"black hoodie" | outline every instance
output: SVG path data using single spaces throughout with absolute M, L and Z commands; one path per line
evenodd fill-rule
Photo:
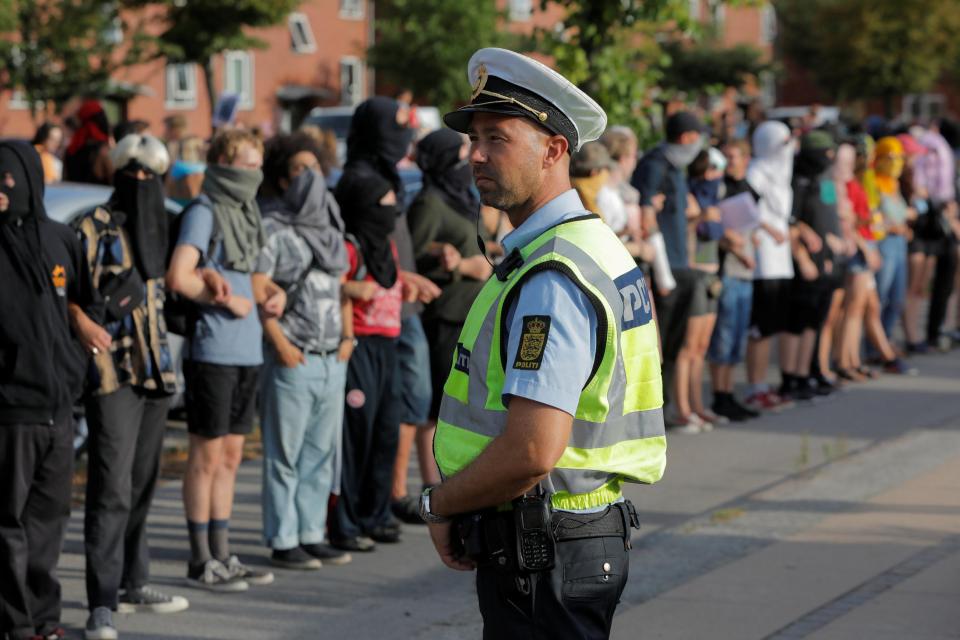
M 83 254 L 75 234 L 67 226 L 48 220 L 43 205 L 43 183 L 41 162 L 35 150 L 28 143 L 4 142 L 0 144 L 0 189 L 9 201 L 8 208 L 0 213 L 0 424 L 51 424 L 69 408 L 80 391 L 86 362 L 70 333 L 67 310 L 68 298 L 86 308 L 92 308 L 93 292 Z

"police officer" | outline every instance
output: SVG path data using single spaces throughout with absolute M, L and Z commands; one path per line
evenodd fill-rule
M 503 240 L 506 256 L 471 307 L 444 390 L 434 449 L 444 482 L 422 494 L 420 509 L 442 561 L 453 569 L 477 569 L 477 588 L 485 638 L 608 638 L 613 614 L 627 579 L 631 528 L 639 526 L 633 506 L 621 495 L 622 482 L 653 483 L 661 478 L 665 465 L 665 443 L 656 327 L 642 273 L 614 233 L 584 207 L 569 181 L 570 153 L 602 134 L 607 118 L 601 107 L 562 76 L 531 59 L 503 49 L 481 49 L 469 60 L 468 77 L 474 88 L 470 104 L 444 116 L 447 126 L 470 135 L 473 173 L 484 204 L 506 211 L 515 230 Z

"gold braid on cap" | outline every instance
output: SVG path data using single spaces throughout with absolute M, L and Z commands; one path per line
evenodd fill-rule
M 530 112 L 537 117 L 540 122 L 546 122 L 548 118 L 548 113 L 533 108 L 511 97 L 498 93 L 486 90 L 485 86 L 488 79 L 488 74 L 485 64 L 480 64 L 477 70 L 477 80 L 473 88 L 473 92 L 471 96 L 471 101 L 475 100 L 479 95 L 487 95 L 498 99 L 499 100 L 489 101 L 481 104 L 512 104 L 520 107 Z
M 485 105 L 503 103 L 509 103 L 520 107 L 534 114 L 540 122 L 546 122 L 548 118 L 547 113 L 533 108 L 511 97 L 498 93 L 483 89 L 479 91 L 478 95 L 485 95 L 494 97 L 500 99 L 481 103 Z

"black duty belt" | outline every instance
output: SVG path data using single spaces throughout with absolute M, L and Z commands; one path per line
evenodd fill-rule
M 334 349 L 324 350 L 309 349 L 302 346 L 296 343 L 291 343 L 300 350 L 304 354 L 327 357 L 339 353 L 339 347 Z

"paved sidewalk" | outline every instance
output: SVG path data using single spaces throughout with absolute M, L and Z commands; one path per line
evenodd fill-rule
M 628 496 L 638 505 L 645 528 L 635 537 L 629 584 L 614 624 L 614 638 L 744 640 L 768 638 L 834 640 L 867 638 L 917 640 L 960 638 L 960 350 L 949 355 L 915 359 L 922 375 L 913 378 L 889 377 L 854 387 L 836 398 L 698 436 L 671 436 L 667 476 L 654 487 L 629 487 Z M 161 486 L 150 519 L 155 583 L 190 599 L 190 610 L 176 615 L 115 616 L 122 638 L 147 639 L 398 638 L 461 639 L 481 636 L 471 574 L 449 571 L 439 564 L 423 526 L 405 526 L 403 543 L 383 546 L 374 554 L 356 554 L 353 564 L 311 572 L 277 571 L 277 583 L 231 596 L 194 590 L 183 584 L 187 548 L 179 481 Z M 248 563 L 269 566 L 260 536 L 260 463 L 243 464 L 231 532 L 235 549 Z M 73 513 L 61 566 L 65 600 L 64 623 L 79 638 L 85 618 L 81 509 Z

